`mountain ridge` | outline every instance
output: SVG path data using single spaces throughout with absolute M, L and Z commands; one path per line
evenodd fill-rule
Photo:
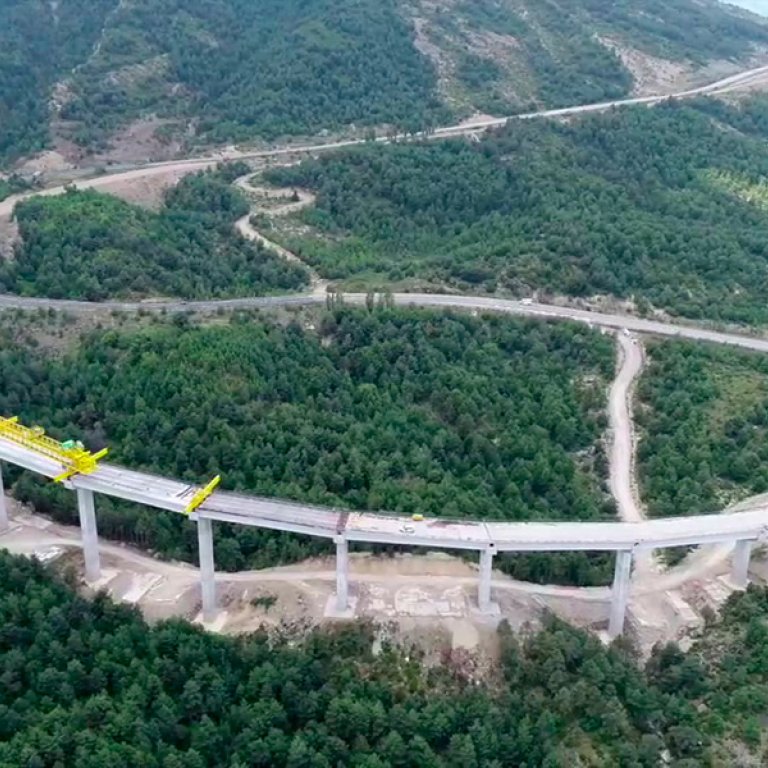
M 637 90 L 668 89 L 695 79 L 697 71 L 729 72 L 756 58 L 768 58 L 768 22 L 716 2 L 644 0 L 642 8 L 622 0 L 605 9 L 595 0 L 531 2 L 527 0 L 374 0 L 308 1 L 248 0 L 101 0 L 85 9 L 81 0 L 62 0 L 57 4 L 0 0 L 0 8 L 11 22 L 0 35 L 7 55 L 0 57 L 0 113 L 10 117 L 0 129 L 0 162 L 7 164 L 50 147 L 75 165 L 86 155 L 111 160 L 142 161 L 177 156 L 195 146 L 279 138 L 388 125 L 414 130 L 480 112 L 503 114 L 621 97 Z M 42 29 L 44 46 L 32 45 Z

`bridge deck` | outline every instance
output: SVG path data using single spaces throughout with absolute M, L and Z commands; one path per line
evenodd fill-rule
M 476 550 L 490 548 L 500 551 L 624 550 L 639 547 L 653 548 L 760 538 L 768 534 L 768 508 L 762 507 L 747 511 L 711 515 L 658 519 L 634 523 L 616 522 L 491 522 L 430 519 L 415 521 L 410 518 L 387 513 L 354 512 L 216 490 L 192 516 L 329 538 L 341 535 L 351 541 Z M 93 474 L 73 476 L 70 487 L 85 489 L 156 508 L 183 513 L 197 487 L 184 482 L 101 462 Z M 0 438 L 0 459 L 50 478 L 57 477 L 63 469 L 59 463 L 4 438 Z

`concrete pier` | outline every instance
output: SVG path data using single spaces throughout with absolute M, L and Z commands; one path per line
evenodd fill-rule
M 349 566 L 348 545 L 347 541 L 342 537 L 336 538 L 336 610 L 341 614 L 347 611 L 349 606 Z
M 612 639 L 622 634 L 624 627 L 627 604 L 629 599 L 631 572 L 633 554 L 631 550 L 623 550 L 616 553 L 616 559 L 615 572 L 613 584 L 608 635 Z
M 212 527 L 212 521 L 207 518 L 198 518 L 197 522 L 199 551 L 202 609 L 202 617 L 204 622 L 212 622 L 217 614 L 214 557 Z
M 101 574 L 97 527 L 95 512 L 94 495 L 92 491 L 79 488 L 76 491 L 85 565 L 85 580 L 92 583 L 99 579 Z
M 735 544 L 732 562 L 731 579 L 736 586 L 745 590 L 749 582 L 749 568 L 752 548 L 753 544 L 753 540 L 738 540 Z
M 480 551 L 478 594 L 478 608 L 480 613 L 493 615 L 499 613 L 499 606 L 491 601 L 491 589 L 493 558 L 496 552 L 491 549 L 485 549 Z
M 348 541 L 342 536 L 336 536 L 334 540 L 336 547 L 336 592 L 329 597 L 324 614 L 326 618 L 342 618 L 347 619 L 354 618 L 357 598 L 349 594 L 349 560 Z

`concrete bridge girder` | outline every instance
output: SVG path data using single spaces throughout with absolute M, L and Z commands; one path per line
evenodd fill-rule
M 395 535 L 399 519 L 354 512 L 355 521 L 339 531 L 337 514 L 325 509 L 217 492 L 208 508 L 203 507 L 190 516 L 198 525 L 201 595 L 204 621 L 212 621 L 217 610 L 212 520 L 287 530 L 332 538 L 336 544 L 337 566 L 336 588 L 327 614 L 348 617 L 354 614 L 355 597 L 350 595 L 348 541 L 385 541 L 398 545 L 479 551 L 477 610 L 482 614 L 495 614 L 498 610 L 491 597 L 493 559 L 498 551 L 538 551 L 599 550 L 617 552 L 608 635 L 614 637 L 622 633 L 631 587 L 633 552 L 681 543 L 734 543 L 731 578 L 738 588 L 746 587 L 753 544 L 767 534 L 763 508 L 721 516 L 628 523 L 599 524 L 599 538 L 589 538 L 594 524 L 483 524 L 459 523 L 455 534 L 446 531 L 450 526 L 438 526 L 433 530 L 428 523 L 416 523 L 418 535 Z M 95 475 L 76 476 L 63 485 L 76 491 L 87 582 L 97 582 L 101 574 L 94 496 L 98 492 L 137 502 L 139 494 L 151 506 L 179 512 L 183 507 L 178 495 L 190 488 L 186 484 L 105 464 Z M 19 450 L 18 446 L 5 446 L 0 440 L 0 457 L 52 478 L 60 472 L 60 468 Z M 0 533 L 8 527 L 7 511 L 0 467 Z M 626 538 L 630 530 L 640 534 L 650 528 L 654 537 L 640 535 L 632 545 Z M 618 533 L 606 537 L 605 525 Z M 254 503 L 260 511 L 254 515 Z

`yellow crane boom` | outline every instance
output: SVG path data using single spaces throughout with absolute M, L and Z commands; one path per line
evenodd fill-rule
M 192 497 L 185 509 L 186 515 L 190 514 L 203 504 L 206 499 L 210 496 L 221 481 L 221 476 L 217 475 L 205 486 L 199 489 Z

